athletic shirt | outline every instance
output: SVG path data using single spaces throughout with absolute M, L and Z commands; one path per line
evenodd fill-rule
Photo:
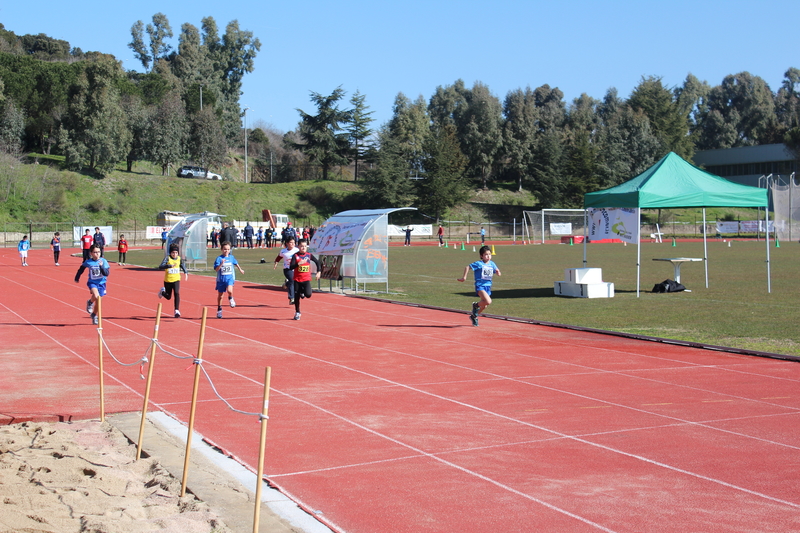
M 165 276 L 164 281 L 173 283 L 179 281 L 180 281 L 181 267 L 181 260 L 180 256 L 174 260 L 171 256 L 168 256 L 165 261 L 167 267 L 165 271 Z
M 82 245 L 82 249 L 90 249 L 93 243 L 94 243 L 94 239 L 92 235 L 83 235 L 81 238 Z
M 60 238 L 56 237 L 54 237 L 51 241 L 51 247 L 52 245 L 54 251 L 60 251 Z
M 214 265 L 215 270 L 220 267 L 217 273 L 217 279 L 221 281 L 228 281 L 235 280 L 235 275 L 234 266 L 239 264 L 233 255 L 229 255 L 226 257 L 221 255 L 216 258 Z M 225 260 L 225 264 L 221 267 L 223 260 Z
M 296 265 L 294 272 L 294 280 L 297 282 L 311 281 L 311 263 L 314 262 L 319 267 L 316 258 L 313 257 L 311 253 L 307 252 L 302 254 L 298 252 L 293 255 L 293 261 Z
M 284 248 L 279 252 L 279 256 L 283 258 L 283 264 L 284 262 L 283 269 L 290 269 L 290 265 L 292 256 L 299 252 L 299 249 L 295 247 L 291 249 Z
M 30 242 L 27 240 L 21 240 L 18 245 L 18 251 L 22 252 L 23 251 L 27 251 L 30 247 Z
M 481 260 L 469 264 L 474 273 L 476 287 L 481 286 L 491 285 L 493 276 L 498 269 L 496 264 L 491 260 L 487 263 L 485 263 Z
M 122 253 L 126 253 L 128 250 L 128 244 L 126 240 L 121 238 L 118 242 L 118 252 Z
M 96 261 L 92 259 L 86 261 L 81 265 L 88 270 L 88 274 L 87 285 L 92 286 L 96 286 L 105 285 L 107 279 L 105 275 L 103 275 L 101 268 L 109 269 L 109 265 L 105 259 L 101 257 Z

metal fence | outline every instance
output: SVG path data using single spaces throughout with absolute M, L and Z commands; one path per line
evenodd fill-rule
M 160 244 L 160 239 L 146 239 L 146 227 L 156 225 L 153 220 L 143 221 L 132 220 L 121 222 L 105 222 L 101 223 L 93 222 L 68 221 L 60 222 L 32 222 L 6 223 L 2 224 L 2 240 L 0 246 L 5 247 L 16 247 L 23 236 L 27 235 L 33 249 L 49 248 L 50 244 L 55 232 L 59 232 L 63 247 L 72 247 L 73 227 L 92 226 L 113 226 L 115 239 L 122 233 L 131 247 L 138 246 L 146 246 Z M 116 242 L 106 244 L 110 247 L 116 246 Z

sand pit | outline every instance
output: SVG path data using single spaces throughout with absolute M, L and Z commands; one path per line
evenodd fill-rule
M 182 533 L 227 533 L 231 531 L 207 505 L 190 494 L 180 498 L 181 483 L 152 458 L 135 459 L 137 449 L 111 424 L 94 421 L 68 423 L 24 423 L 0 427 L 0 493 L 3 501 L 0 510 L 0 533 L 51 533 L 74 532 L 99 533 L 140 533 L 156 531 Z

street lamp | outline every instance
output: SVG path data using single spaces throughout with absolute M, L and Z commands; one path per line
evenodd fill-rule
M 248 160 L 247 137 L 247 126 L 246 113 L 251 108 L 247 107 L 243 110 L 244 116 L 244 145 L 245 165 L 245 169 L 244 182 L 248 184 Z

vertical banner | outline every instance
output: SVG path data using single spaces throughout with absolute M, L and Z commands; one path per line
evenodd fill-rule
M 588 208 L 589 216 L 589 237 L 590 241 L 595 241 L 609 239 L 619 239 L 627 243 L 636 244 L 639 242 L 639 237 L 640 233 L 638 225 L 638 208 Z

